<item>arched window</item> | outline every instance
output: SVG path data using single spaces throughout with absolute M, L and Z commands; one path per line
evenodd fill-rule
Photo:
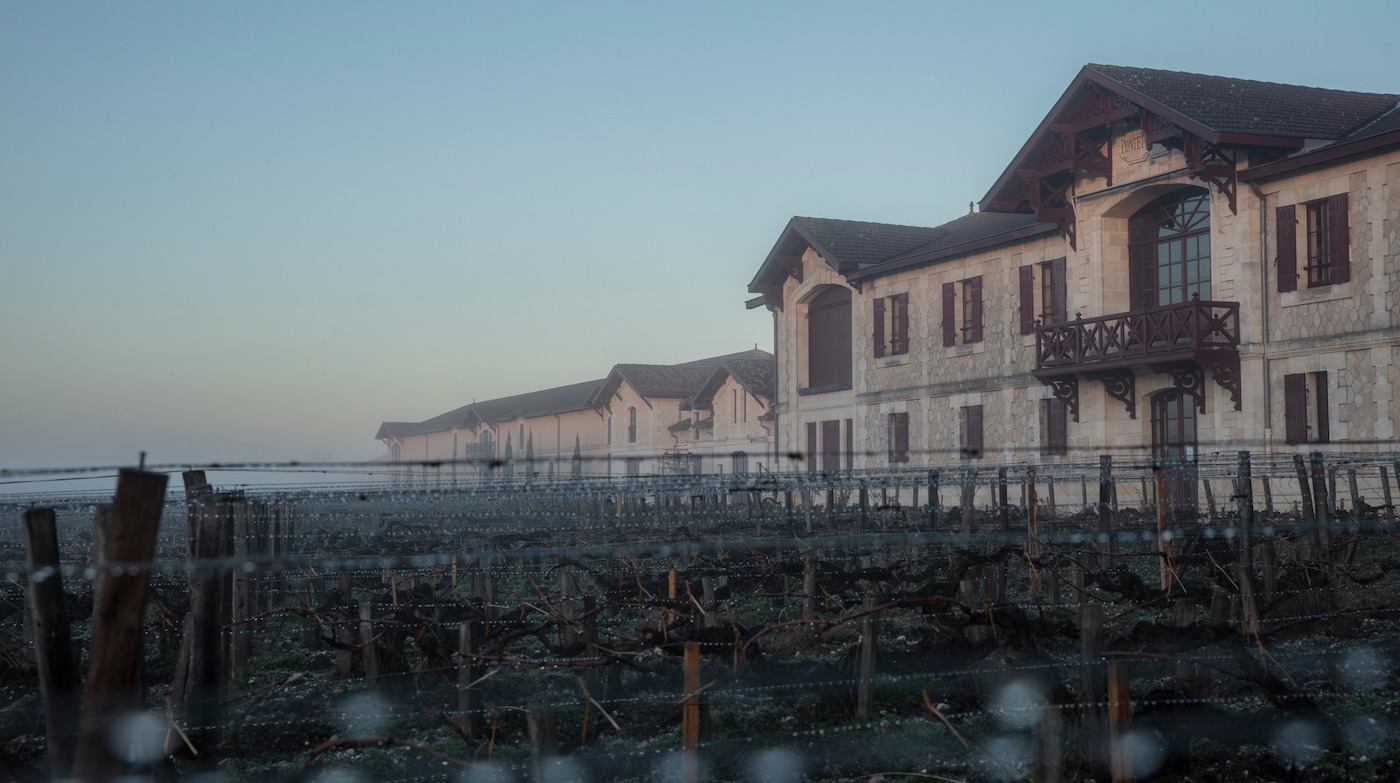
M 1151 203 L 1133 215 L 1129 222 L 1129 245 L 1132 309 L 1137 310 L 1188 302 L 1197 297 L 1203 300 L 1211 299 L 1210 199 L 1207 190 L 1191 187 L 1167 195 Z
M 852 377 L 851 290 L 837 286 L 829 286 L 812 298 L 807 305 L 807 335 L 808 339 L 807 386 L 813 388 L 832 386 L 850 386 Z

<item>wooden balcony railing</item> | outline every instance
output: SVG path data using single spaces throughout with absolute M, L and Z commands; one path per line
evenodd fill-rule
M 1237 353 L 1240 339 L 1238 302 L 1193 300 L 1189 302 L 1144 310 L 1089 318 L 1080 317 L 1070 322 L 1036 326 L 1036 370 L 1059 370 L 1069 372 L 1077 370 L 1114 369 L 1149 363 L 1198 358 L 1203 354 Z

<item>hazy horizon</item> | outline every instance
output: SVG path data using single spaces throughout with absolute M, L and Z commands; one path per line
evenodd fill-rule
M 1400 93 L 1400 60 L 1392 41 L 1400 10 L 1392 3 L 1266 4 L 1212 8 L 1209 20 L 1140 6 L 877 4 L 554 5 L 267 3 L 0 3 L 0 314 L 0 469 L 135 464 L 143 450 L 151 464 L 373 460 L 385 451 L 373 437 L 380 421 L 419 421 L 471 402 L 600 378 L 617 362 L 679 362 L 773 344 L 770 314 L 744 308 L 749 281 L 791 215 L 935 226 L 962 215 L 985 193 L 1084 63 L 1103 62 L 1362 91 Z

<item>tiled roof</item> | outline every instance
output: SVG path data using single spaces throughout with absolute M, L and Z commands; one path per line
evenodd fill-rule
M 816 244 L 816 249 L 831 262 L 864 265 L 876 263 L 905 253 L 919 246 L 935 240 L 942 231 L 937 228 L 797 216 L 790 223 Z
M 965 245 L 1034 226 L 1040 223 L 1032 214 L 977 212 L 960 217 L 939 227 L 943 232 L 937 239 L 914 249 L 900 257 L 920 256 Z
M 777 368 L 776 357 L 766 352 L 755 350 L 732 357 L 713 368 L 705 380 L 694 391 L 691 397 L 681 408 L 708 410 L 713 410 L 713 396 L 728 377 L 733 377 L 751 394 L 758 399 L 771 401 L 775 395 Z
M 1085 67 L 1215 131 L 1321 139 L 1337 139 L 1394 106 L 1400 95 L 1355 92 L 1173 71 L 1094 64 Z
M 1351 143 L 1386 134 L 1400 131 L 1400 103 L 1397 103 L 1386 112 L 1351 132 L 1345 137 L 1337 141 L 1336 145 Z
M 399 437 L 444 431 L 460 426 L 473 417 L 489 423 L 508 421 L 516 418 L 546 415 L 568 411 L 587 409 L 589 401 L 603 381 L 595 380 L 479 402 L 475 402 L 417 423 L 401 422 L 383 422 L 375 439 Z
M 688 398 L 695 394 L 717 367 L 733 364 L 742 365 L 749 361 L 764 358 L 773 362 L 773 355 L 755 348 L 747 351 L 702 359 L 673 365 L 639 364 L 618 364 L 599 388 L 593 404 L 599 406 L 604 405 L 622 382 L 626 382 L 639 394 L 645 397 Z

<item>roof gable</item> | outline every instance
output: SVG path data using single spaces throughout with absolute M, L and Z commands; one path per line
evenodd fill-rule
M 652 398 L 689 399 L 697 392 L 717 367 L 729 366 L 744 367 L 751 361 L 760 361 L 764 357 L 775 362 L 772 354 L 756 349 L 747 351 L 702 359 L 674 365 L 640 364 L 617 364 L 599 387 L 592 401 L 593 407 L 604 407 L 625 381 L 635 393 L 645 399 Z
M 1233 212 L 1240 148 L 1253 148 L 1276 156 L 1301 150 L 1307 140 L 1340 138 L 1392 108 L 1400 96 L 1314 88 L 1171 71 L 1094 64 L 1084 66 L 981 201 L 983 211 L 1031 213 L 1056 225 L 1077 248 L 1072 190 L 1079 173 L 1104 175 L 1110 187 L 1114 176 L 1110 146 L 1115 128 L 1140 126 L 1149 147 L 1159 144 L 1181 149 L 1190 175 L 1223 191 Z
M 937 238 L 942 230 L 937 228 L 834 219 L 795 216 L 790 220 L 749 286 L 750 293 L 779 294 L 785 279 L 791 275 L 801 280 L 801 258 L 806 249 L 810 248 L 820 254 L 833 269 L 845 273 L 876 264 L 908 252 Z

